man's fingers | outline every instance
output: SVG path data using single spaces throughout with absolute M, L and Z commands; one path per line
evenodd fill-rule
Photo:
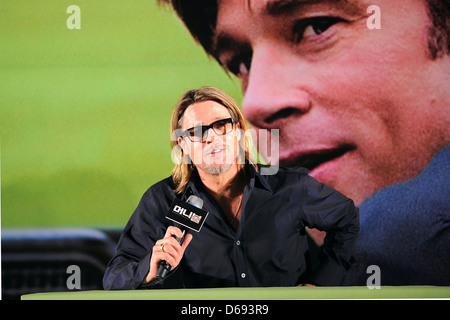
M 159 262 L 164 260 L 165 261 L 172 266 L 177 266 L 178 264 L 177 259 L 173 256 L 171 254 L 158 251 L 153 254 L 152 259 L 154 259 L 155 263 L 156 264 L 160 263 Z
M 177 239 L 172 236 L 169 236 L 171 237 L 161 239 L 157 241 L 155 245 L 159 247 L 157 248 L 161 248 L 161 245 L 164 244 L 163 248 L 167 253 L 169 247 L 173 248 L 176 252 L 181 253 L 182 253 L 181 245 L 179 243 Z
M 168 238 L 174 236 L 178 237 L 176 238 L 181 238 L 183 236 L 183 232 L 178 228 L 173 226 L 169 226 L 165 234 L 164 238 Z
M 160 252 L 167 253 L 173 255 L 177 254 L 178 250 L 178 248 L 175 248 L 174 245 L 179 245 L 177 242 L 173 243 L 170 242 L 170 241 L 163 239 L 158 241 L 160 241 L 161 242 L 157 242 L 154 247 L 153 252 Z
M 182 249 L 183 251 L 184 252 L 186 248 L 189 244 L 193 238 L 193 236 L 192 235 L 188 233 L 186 236 L 182 245 Z
M 153 248 L 153 253 L 162 252 L 169 254 L 175 258 L 176 259 L 180 259 L 183 255 L 186 248 L 194 237 L 190 234 L 187 234 L 182 245 L 180 245 L 178 241 L 173 237 L 166 238 L 158 240 Z
M 158 244 L 156 244 L 153 248 L 152 259 L 154 259 L 155 263 L 157 263 L 162 260 L 164 260 L 172 266 L 178 265 L 179 257 L 180 256 L 178 252 L 172 245 L 162 242 Z M 164 246 L 161 245 L 164 244 Z M 160 250 L 162 249 L 163 251 Z

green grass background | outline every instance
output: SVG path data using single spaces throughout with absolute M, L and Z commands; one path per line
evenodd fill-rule
M 168 7 L 160 7 L 155 0 L 120 1 L 64 0 L 2 0 L 0 4 L 0 130 L 1 156 L 1 227 L 84 226 L 123 226 L 136 207 L 142 195 L 150 185 L 170 175 L 173 165 L 170 159 L 169 130 L 169 118 L 176 102 L 184 91 L 206 85 L 212 85 L 226 91 L 240 103 L 242 99 L 238 82 L 230 77 L 195 43 L 180 21 Z M 81 10 L 81 30 L 69 30 L 66 25 L 68 5 L 77 4 Z

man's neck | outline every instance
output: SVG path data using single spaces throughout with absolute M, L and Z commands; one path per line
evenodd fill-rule
M 213 174 L 200 170 L 198 170 L 199 175 L 204 185 L 210 194 L 217 200 L 221 198 L 228 198 L 230 199 L 241 193 L 245 184 L 245 176 L 239 173 L 239 169 L 237 164 L 235 164 L 225 172 L 218 174 Z

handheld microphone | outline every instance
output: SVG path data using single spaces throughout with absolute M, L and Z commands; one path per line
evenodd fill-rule
M 166 218 L 175 222 L 179 225 L 182 226 L 183 236 L 180 238 L 175 237 L 180 245 L 182 245 L 186 235 L 189 230 L 200 231 L 206 219 L 208 212 L 202 210 L 203 204 L 203 200 L 197 196 L 191 195 L 186 202 L 180 200 L 175 198 L 167 215 Z M 158 265 L 157 278 L 161 280 L 165 278 L 172 267 L 165 260 L 161 260 Z

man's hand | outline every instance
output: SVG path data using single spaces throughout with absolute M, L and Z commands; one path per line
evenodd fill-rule
M 176 268 L 180 262 L 182 258 L 186 248 L 189 244 L 193 237 L 191 234 L 187 234 L 182 245 L 181 246 L 174 237 L 181 238 L 183 235 L 182 231 L 178 228 L 171 225 L 167 230 L 165 235 L 163 239 L 158 240 L 153 248 L 151 257 L 150 262 L 150 267 L 149 272 L 141 284 L 147 284 L 153 280 L 157 278 L 158 265 L 160 261 L 164 260 L 171 265 L 172 269 Z

